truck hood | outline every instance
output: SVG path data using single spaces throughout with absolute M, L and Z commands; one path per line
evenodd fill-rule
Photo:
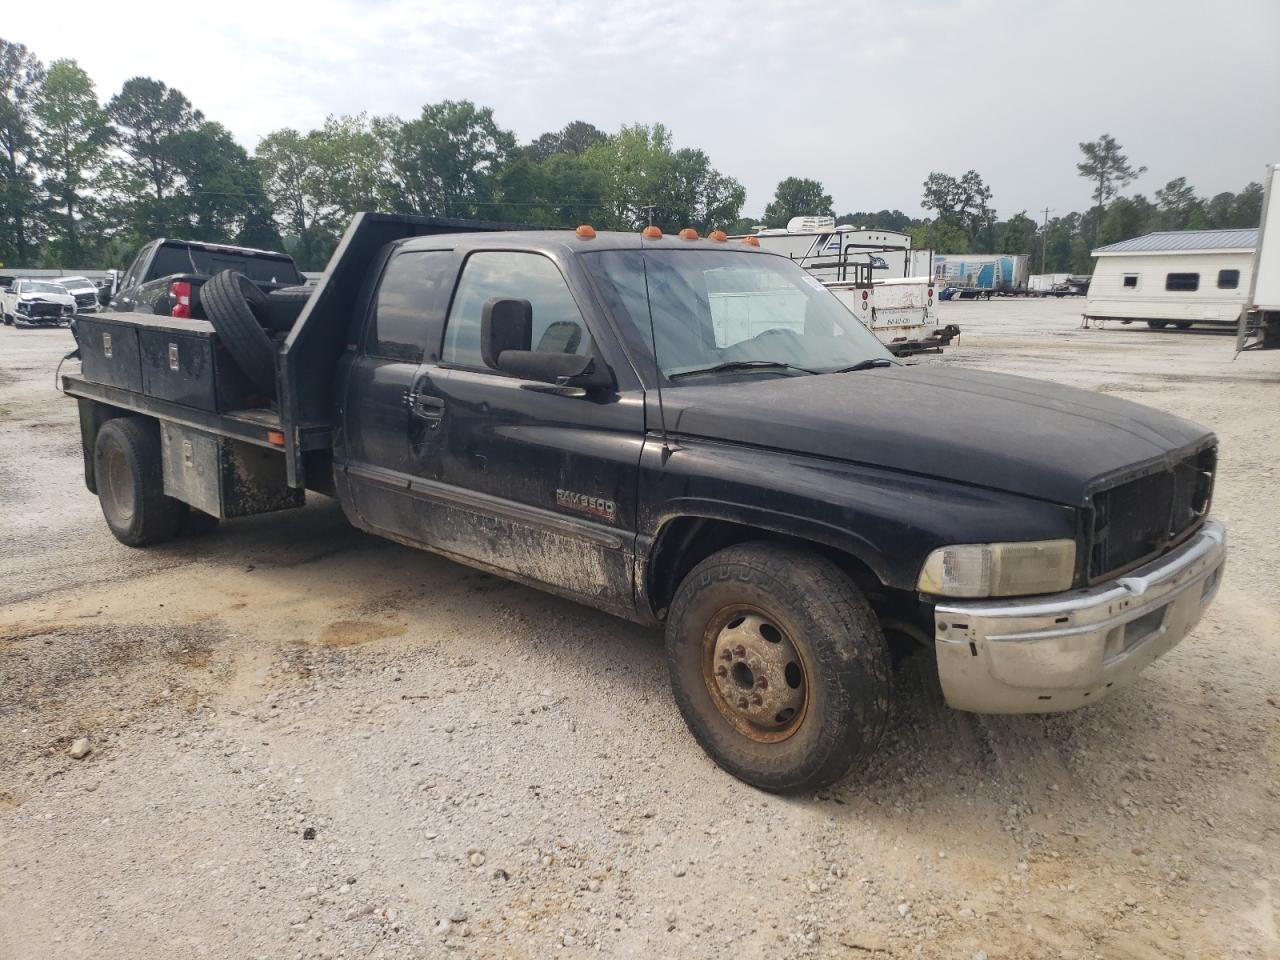
M 41 302 L 54 303 L 62 305 L 75 305 L 74 297 L 68 294 L 67 295 L 36 293 L 24 293 L 18 295 L 18 302 L 30 303 Z
M 1104 478 L 1174 460 L 1213 441 L 1212 433 L 1184 419 L 1118 398 L 1028 378 L 931 366 L 894 366 L 840 374 L 752 379 L 711 385 L 685 386 L 664 391 L 667 427 L 670 433 L 715 439 L 849 461 L 995 489 L 1074 506 L 1082 504 L 1090 488 Z

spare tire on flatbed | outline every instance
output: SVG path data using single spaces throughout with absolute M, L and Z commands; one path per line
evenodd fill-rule
M 316 289 L 314 286 L 303 285 L 297 286 L 285 287 L 271 291 L 267 296 L 268 302 L 268 319 L 266 324 L 271 331 L 286 333 L 291 330 L 302 310 Z
M 200 288 L 200 300 L 206 315 L 225 348 L 252 383 L 266 394 L 274 397 L 276 392 L 276 347 L 264 328 L 270 319 L 270 299 L 247 276 L 235 271 L 227 270 L 213 276 Z

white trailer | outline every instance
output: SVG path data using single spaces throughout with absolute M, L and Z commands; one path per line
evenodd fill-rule
M 1264 198 L 1247 299 L 1238 321 L 1237 336 L 1237 349 L 1243 349 L 1250 344 L 1263 349 L 1280 349 L 1280 195 L 1280 162 L 1267 165 L 1264 181 Z
M 1066 283 L 1071 275 L 1067 273 L 1052 273 L 1048 274 L 1036 274 L 1029 277 L 1027 289 L 1029 293 L 1041 296 L 1048 295 L 1053 289 L 1055 285 Z
M 1096 249 L 1092 253 L 1097 259 L 1084 309 L 1085 322 L 1116 320 L 1125 323 L 1145 321 L 1151 328 L 1160 329 L 1172 325 L 1184 330 L 1196 324 L 1237 327 L 1250 288 L 1258 230 L 1250 228 L 1153 233 Z

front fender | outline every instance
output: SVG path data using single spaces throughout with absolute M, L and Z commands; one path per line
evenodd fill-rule
M 1072 507 L 963 484 L 836 460 L 721 442 L 683 438 L 672 443 L 672 451 L 664 465 L 660 446 L 647 443 L 641 459 L 637 556 L 650 557 L 664 527 L 676 518 L 692 516 L 734 522 L 827 545 L 858 558 L 887 586 L 914 591 L 922 561 L 936 547 L 959 543 L 1052 539 L 1078 536 L 1079 512 Z

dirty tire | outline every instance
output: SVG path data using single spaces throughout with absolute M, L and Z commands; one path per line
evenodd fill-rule
M 267 294 L 268 306 L 268 313 L 266 325 L 271 331 L 286 332 L 290 331 L 305 305 L 310 299 L 316 287 L 306 286 L 283 287 Z
M 1152 329 L 1162 329 L 1166 328 L 1168 324 L 1167 321 L 1157 320 L 1147 320 L 1147 326 Z
M 269 396 L 274 396 L 276 391 L 275 347 L 263 327 L 269 312 L 269 299 L 245 275 L 228 270 L 215 275 L 201 287 L 200 298 L 205 312 L 226 349 L 253 385 Z
M 1193 321 L 1183 321 L 1175 323 L 1175 327 L 1180 330 L 1184 330 L 1189 329 L 1193 326 Z
M 790 545 L 761 541 L 728 547 L 701 562 L 683 580 L 671 605 L 666 626 L 666 652 L 674 697 L 693 736 L 718 765 L 735 777 L 770 792 L 808 792 L 832 783 L 873 755 L 889 719 L 890 670 L 887 646 L 873 611 L 852 581 L 833 563 L 811 551 Z M 708 649 L 717 649 L 712 638 L 721 620 L 733 625 L 734 612 L 750 608 L 778 627 L 803 662 L 805 701 L 797 726 L 782 739 L 766 743 L 741 730 L 742 721 L 727 715 L 713 690 L 716 679 L 707 672 Z
M 159 424 L 147 417 L 124 417 L 107 420 L 99 430 L 94 450 L 94 470 L 98 494 L 105 519 L 114 536 L 122 543 L 134 547 L 142 547 L 172 538 L 177 531 L 184 512 L 183 502 L 164 495 Z

